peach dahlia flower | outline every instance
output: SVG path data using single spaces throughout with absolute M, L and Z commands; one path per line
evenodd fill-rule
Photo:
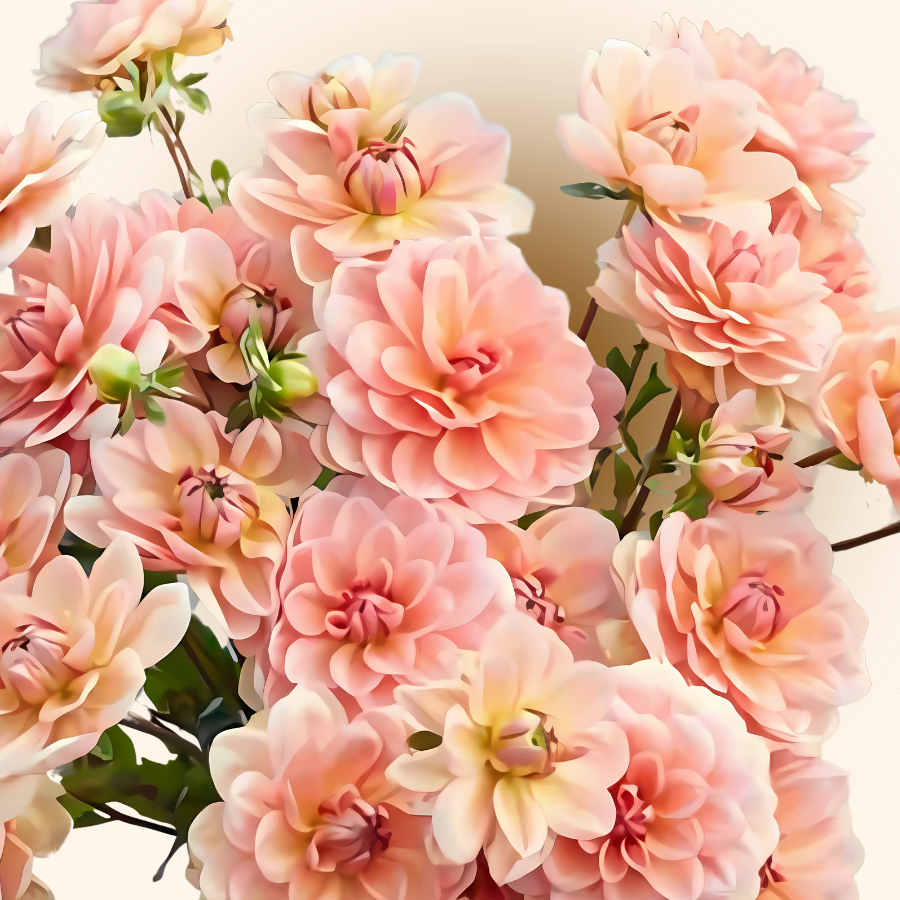
M 268 85 L 279 104 L 258 104 L 248 114 L 252 130 L 267 145 L 263 166 L 237 172 L 228 191 L 233 205 L 252 228 L 270 238 L 289 239 L 299 276 L 311 283 L 327 280 L 340 260 L 389 252 L 398 240 L 437 237 L 445 240 L 472 233 L 495 238 L 529 230 L 533 205 L 523 194 L 505 184 L 510 139 L 504 128 L 484 122 L 470 98 L 453 93 L 438 95 L 406 112 L 405 102 L 414 84 L 418 66 L 410 56 L 384 57 L 373 68 L 355 56 L 338 61 L 312 80 L 289 72 L 275 75 Z
M 590 443 L 591 449 L 599 449 L 622 443 L 619 431 L 619 423 L 615 416 L 623 409 L 626 399 L 626 392 L 623 384 L 609 369 L 595 365 L 588 380 L 594 398 L 592 408 L 598 420 L 599 428 L 597 435 Z
M 44 101 L 29 113 L 22 133 L 13 136 L 0 118 L 0 269 L 5 268 L 26 249 L 34 236 L 36 227 L 49 225 L 52 220 L 63 214 L 75 198 L 76 180 L 81 169 L 95 155 L 105 137 L 105 127 L 94 112 L 83 111 L 68 118 L 54 135 L 52 128 L 52 106 Z
M 276 429 L 270 421 L 257 418 L 243 431 L 225 434 L 225 418 L 214 412 L 204 413 L 179 401 L 160 399 L 167 421 L 160 427 L 139 419 L 125 436 L 96 438 L 92 444 L 92 465 L 102 495 L 75 497 L 67 505 L 64 518 L 70 531 L 98 546 L 107 546 L 117 535 L 126 535 L 137 544 L 145 569 L 161 571 L 186 570 L 189 584 L 231 637 L 242 643 L 244 655 L 252 655 L 267 635 L 267 622 L 277 612 L 277 602 L 269 583 L 282 561 L 291 517 L 282 496 L 296 496 L 312 483 L 319 471 L 304 433 Z
M 316 319 L 321 331 L 299 342 L 334 413 L 312 440 L 326 466 L 373 476 L 393 489 L 421 499 L 450 498 L 493 520 L 510 520 L 523 515 L 531 504 L 571 503 L 574 485 L 588 476 L 595 455 L 589 446 L 598 428 L 588 381 L 594 365 L 589 350 L 568 328 L 568 305 L 562 292 L 543 286 L 526 265 L 519 249 L 505 241 L 462 238 L 448 242 L 430 240 L 401 242 L 387 261 L 357 260 L 344 263 L 336 272 L 327 297 L 317 304 Z
M 598 250 L 599 278 L 590 292 L 602 308 L 636 321 L 646 339 L 668 350 L 670 362 L 686 382 L 711 402 L 716 401 L 713 369 L 722 369 L 725 380 L 748 386 L 781 386 L 795 383 L 803 373 L 817 372 L 841 325 L 837 315 L 823 302 L 831 293 L 821 276 L 799 268 L 799 242 L 789 234 L 768 235 L 756 242 L 745 232 L 731 233 L 726 226 L 712 221 L 696 229 L 674 228 L 639 217 L 623 228 L 622 237 L 607 242 Z
M 787 750 L 779 750 L 771 755 L 771 782 L 779 801 L 774 814 L 781 834 L 778 845 L 762 870 L 760 900 L 858 900 L 858 890 L 853 877 L 863 862 L 863 847 L 852 832 L 848 802 L 849 778 L 847 773 L 819 758 L 799 757 Z
M 816 423 L 824 435 L 853 462 L 861 463 L 874 479 L 888 487 L 894 499 L 900 498 L 900 319 L 892 312 L 870 316 L 868 330 L 842 334 L 835 343 L 819 377 L 819 384 L 812 407 Z
M 568 155 L 575 161 L 605 180 L 614 191 L 629 190 L 653 217 L 676 223 L 684 217 L 714 218 L 736 229 L 757 232 L 768 227 L 772 216 L 768 200 L 799 184 L 793 164 L 779 154 L 748 148 L 758 128 L 757 93 L 738 81 L 720 78 L 683 49 L 650 47 L 647 52 L 628 42 L 608 40 L 599 52 L 589 50 L 580 76 L 577 113 L 560 117 L 556 130 Z
M 41 44 L 41 85 L 71 91 L 102 89 L 116 76 L 128 78 L 124 63 L 147 60 L 154 51 L 173 49 L 177 61 L 182 57 L 204 55 L 218 50 L 231 35 L 225 21 L 232 5 L 228 0 L 95 0 L 88 2 L 73 2 L 70 19 L 62 30 Z
M 652 658 L 674 664 L 690 684 L 703 685 L 729 699 L 756 733 L 786 742 L 819 742 L 830 735 L 838 723 L 837 707 L 861 698 L 869 687 L 861 645 L 867 617 L 832 571 L 832 553 L 828 540 L 800 513 L 745 514 L 720 507 L 714 514 L 693 522 L 681 512 L 664 520 L 654 541 L 630 537 L 617 548 L 613 566 L 631 617 Z
M 34 858 L 48 856 L 60 848 L 72 828 L 72 819 L 56 799 L 66 793 L 59 784 L 45 774 L 10 777 L 0 780 L 0 821 L 2 828 L 0 839 L 0 896 L 14 900 L 52 900 L 52 894 L 47 886 L 33 875 L 32 869 Z
M 344 476 L 302 503 L 294 519 L 278 584 L 282 610 L 268 650 L 273 669 L 266 697 L 283 695 L 294 684 L 338 688 L 364 707 L 392 703 L 392 689 L 399 683 L 421 683 L 442 673 L 439 656 L 456 648 L 477 649 L 488 626 L 514 604 L 510 579 L 497 560 L 487 558 L 485 537 L 471 525 L 418 499 L 396 494 L 373 480 Z
M 672 668 L 647 661 L 613 670 L 616 691 L 608 716 L 627 736 L 629 757 L 627 770 L 609 790 L 616 804 L 616 823 L 608 835 L 589 841 L 558 838 L 542 868 L 513 886 L 529 896 L 581 900 L 673 900 L 756 900 L 760 888 L 759 872 L 778 840 L 778 826 L 773 816 L 776 800 L 768 778 L 769 755 L 763 741 L 747 733 L 745 725 L 727 702 L 698 687 L 689 687 Z
M 483 846 L 493 880 L 501 886 L 539 867 L 557 836 L 590 841 L 608 834 L 616 822 L 616 806 L 608 790 L 627 769 L 628 749 L 623 730 L 605 719 L 615 690 L 611 671 L 598 662 L 576 661 L 557 635 L 516 611 L 504 617 L 488 631 L 479 653 L 460 655 L 456 677 L 421 686 L 399 686 L 394 693 L 397 703 L 409 712 L 420 728 L 442 737 L 439 747 L 402 754 L 387 768 L 387 775 L 405 789 L 426 796 L 436 844 L 446 858 L 460 865 L 475 860 Z
M 245 727 L 224 732 L 215 739 L 210 752 L 211 774 L 223 802 L 211 804 L 193 821 L 188 839 L 193 869 L 203 900 L 251 897 L 261 900 L 294 900 L 318 898 L 333 900 L 454 900 L 471 879 L 473 867 L 435 865 L 425 849 L 430 842 L 427 818 L 413 816 L 392 798 L 397 788 L 384 778 L 384 767 L 404 749 L 409 730 L 400 716 L 381 710 L 361 715 L 349 724 L 343 708 L 331 695 L 298 688 L 270 708 L 253 716 Z
M 50 560 L 37 575 L 30 590 L 27 574 L 15 575 L 0 581 L 0 634 L 3 650 L 0 659 L 0 776 L 48 770 L 83 755 L 95 745 L 101 733 L 124 718 L 144 682 L 144 671 L 172 651 L 184 635 L 189 621 L 190 605 L 186 588 L 178 583 L 156 587 L 141 601 L 144 578 L 138 553 L 127 537 L 120 537 L 97 559 L 88 577 L 73 556 L 58 556 Z
M 524 530 L 513 524 L 489 524 L 478 526 L 487 539 L 487 554 L 502 563 L 513 582 L 516 609 L 557 633 L 576 659 L 591 659 L 609 665 L 631 662 L 643 655 L 641 645 L 627 617 L 627 613 L 616 588 L 610 569 L 614 549 L 619 541 L 617 528 L 593 509 L 570 507 L 549 511 Z

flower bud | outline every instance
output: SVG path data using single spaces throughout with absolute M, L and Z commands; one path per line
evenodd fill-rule
M 426 192 L 427 187 L 414 154 L 414 147 L 407 138 L 400 144 L 391 144 L 384 141 L 372 141 L 368 147 L 350 156 L 345 164 L 344 187 L 353 199 L 358 210 L 371 214 L 389 216 L 402 212 L 418 200 Z
M 269 366 L 266 373 L 269 379 L 276 384 L 277 389 L 268 388 L 260 381 L 257 389 L 267 404 L 277 410 L 289 410 L 292 404 L 298 400 L 309 397 L 318 391 L 317 377 L 297 358 L 275 359 Z
M 108 403 L 122 403 L 126 401 L 132 388 L 140 383 L 141 377 L 139 362 L 133 353 L 117 345 L 107 344 L 94 353 L 88 367 L 88 373 L 91 381 L 97 386 L 99 400 Z

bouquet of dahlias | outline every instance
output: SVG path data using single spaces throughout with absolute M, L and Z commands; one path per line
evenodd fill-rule
M 0 296 L 0 709 L 0 899 L 47 898 L 50 890 L 30 874 L 32 859 L 58 849 L 69 830 L 117 821 L 162 832 L 190 852 L 187 876 L 206 900 L 852 900 L 862 852 L 849 827 L 846 774 L 820 757 L 843 706 L 868 690 L 861 644 L 867 617 L 832 573 L 832 548 L 803 513 L 822 463 L 859 473 L 900 493 L 900 318 L 873 310 L 875 275 L 855 235 L 857 207 L 832 186 L 855 177 L 870 129 L 793 51 L 770 52 L 751 37 L 664 19 L 646 49 L 612 40 L 586 56 L 574 113 L 558 121 L 565 151 L 599 180 L 562 186 L 567 195 L 623 207 L 620 228 L 597 252 L 600 271 L 579 333 L 569 330 L 567 297 L 541 283 L 508 237 L 528 230 L 533 204 L 505 182 L 510 140 L 463 95 L 448 92 L 411 106 L 419 62 L 411 55 L 345 56 L 310 76 L 280 72 L 268 82 L 275 101 L 251 108 L 248 123 L 264 146 L 263 165 L 230 174 L 222 160 L 201 174 L 189 158 L 189 119 L 210 109 L 198 74 L 178 75 L 181 61 L 220 49 L 230 37 L 227 0 L 98 0 L 74 3 L 70 22 L 40 48 L 44 85 L 95 94 L 98 109 L 69 118 L 54 135 L 49 105 L 38 106 L 15 137 L 0 124 L 0 266 L 10 266 L 14 293 Z M 135 206 L 88 195 L 71 208 L 79 172 L 109 139 L 148 130 L 176 167 L 181 193 L 144 192 Z M 600 309 L 633 320 L 637 343 L 597 364 L 585 342 Z M 141 759 L 131 740 L 137 731 L 163 743 L 169 762 Z M 656 413 L 659 438 L 642 447 L 634 423 Z M 836 546 L 836 550 L 900 530 L 895 525 Z

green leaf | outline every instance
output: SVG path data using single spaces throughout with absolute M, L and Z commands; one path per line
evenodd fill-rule
M 322 467 L 320 474 L 313 485 L 321 490 L 324 490 L 333 478 L 336 477 L 338 473 L 326 467 Z
M 64 794 L 56 799 L 69 814 L 73 821 L 74 828 L 88 827 L 107 823 L 112 820 L 101 815 L 91 806 L 68 794 Z
M 102 548 L 90 544 L 67 530 L 64 534 L 59 544 L 60 553 L 74 557 L 79 563 L 86 573 L 90 574 L 94 563 L 103 552 Z
M 599 513 L 609 520 L 616 526 L 617 530 L 621 530 L 624 518 L 624 514 L 614 509 L 601 509 Z
M 649 526 L 651 539 L 655 539 L 656 535 L 663 520 L 664 513 L 662 510 L 658 510 L 651 515 L 649 519 Z
M 166 420 L 164 411 L 160 405 L 151 397 L 144 397 L 143 402 L 144 408 L 147 420 L 156 426 L 163 426 Z
M 625 360 L 621 350 L 617 347 L 613 347 L 606 356 L 606 364 L 608 369 L 613 372 L 626 389 L 626 392 L 630 388 L 631 372 L 630 367 Z
M 634 474 L 631 469 L 619 453 L 614 455 L 614 470 L 615 480 L 614 495 L 617 501 L 622 502 L 626 501 L 634 492 L 637 486 L 637 481 Z
M 208 73 L 190 73 L 178 81 L 179 85 L 186 88 L 195 84 L 208 77 Z
M 862 464 L 855 463 L 843 454 L 839 454 L 827 461 L 827 464 L 843 470 L 852 471 L 861 471 L 863 467 Z
M 231 178 L 229 171 L 225 163 L 221 159 L 217 159 L 212 162 L 210 173 L 211 177 L 223 203 L 228 203 L 228 190 Z
M 657 363 L 653 363 L 647 380 L 640 389 L 637 396 L 624 417 L 623 424 L 627 424 L 650 402 L 656 397 L 672 391 L 657 375 Z
M 591 489 L 594 489 L 599 476 L 606 461 L 613 452 L 612 448 L 607 447 L 601 449 L 596 455 L 589 481 Z
M 419 731 L 411 735 L 407 741 L 408 745 L 412 750 L 421 751 L 433 749 L 441 745 L 442 741 L 442 736 L 428 731 Z
M 601 199 L 608 198 L 618 200 L 627 200 L 633 197 L 632 192 L 626 188 L 619 192 L 614 191 L 609 187 L 595 183 L 589 182 L 561 185 L 560 190 L 564 193 L 571 196 L 588 199 Z
M 239 429 L 245 424 L 252 414 L 251 404 L 249 398 L 244 398 L 234 403 L 230 409 L 227 418 L 225 432 L 227 434 Z
M 207 94 L 200 89 L 187 87 L 179 90 L 179 92 L 191 108 L 202 114 L 208 113 L 211 109 L 211 103 Z
M 112 138 L 125 136 L 130 137 L 139 135 L 145 126 L 148 118 L 146 110 L 140 98 L 136 92 L 115 90 L 102 94 L 98 101 L 98 112 L 102 120 L 107 125 L 107 135 Z
M 35 233 L 28 247 L 39 249 L 48 252 L 51 246 L 51 225 L 36 228 Z
M 102 760 L 107 761 L 113 759 L 113 745 L 110 736 L 104 731 L 100 737 L 96 746 L 91 750 L 91 754 Z
M 176 136 L 180 136 L 180 134 L 186 119 L 186 114 L 184 110 L 180 109 L 176 111 L 174 122 L 174 132 Z

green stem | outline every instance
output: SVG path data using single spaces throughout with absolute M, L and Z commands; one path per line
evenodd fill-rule
M 158 723 L 145 720 L 130 714 L 122 720 L 120 724 L 133 730 L 142 732 L 155 737 L 161 741 L 170 749 L 179 754 L 187 755 L 206 768 L 208 761 L 202 750 L 167 727 Z
M 120 812 L 114 808 L 103 803 L 96 803 L 75 794 L 69 789 L 68 794 L 80 802 L 110 817 L 110 819 L 172 836 L 177 836 L 176 830 L 170 827 L 152 821 L 140 819 Z

